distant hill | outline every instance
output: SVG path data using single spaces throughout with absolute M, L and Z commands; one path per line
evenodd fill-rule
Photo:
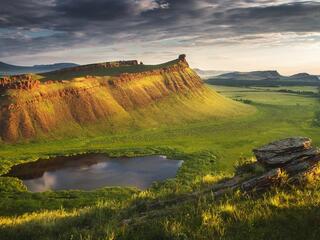
M 214 70 L 203 70 L 198 68 L 194 68 L 196 69 L 192 69 L 203 79 L 204 79 L 204 80 L 209 78 L 214 77 L 227 73 L 231 72 L 230 71 L 226 71 Z
M 307 74 L 309 73 L 300 73 L 290 76 L 284 76 L 280 74 L 274 70 L 269 71 L 264 71 L 242 72 L 232 72 L 223 74 L 210 78 L 207 82 L 218 85 L 241 86 L 239 85 L 246 86 L 288 86 L 299 85 L 318 86 L 320 85 L 320 81 L 318 76 Z
M 293 75 L 289 77 L 288 76 L 288 80 L 297 80 L 312 81 L 318 81 L 319 79 L 319 77 L 314 75 L 311 75 L 307 73 L 299 73 L 294 75 Z
M 255 71 L 251 72 L 232 72 L 224 74 L 217 76 L 217 78 L 229 79 L 244 80 L 257 80 L 274 79 L 278 79 L 282 77 L 277 71 Z
M 73 67 L 78 66 L 77 64 L 73 63 L 58 63 L 46 65 L 23 66 L 21 66 L 13 65 L 2 62 L 0 62 L 0 75 L 14 75 L 18 74 L 35 73 L 40 73 L 58 70 L 65 68 Z

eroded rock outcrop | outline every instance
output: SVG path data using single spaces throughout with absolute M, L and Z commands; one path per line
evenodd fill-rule
M 18 89 L 16 90 L 22 89 L 27 90 L 31 90 L 38 87 L 40 85 L 40 81 L 36 79 L 33 79 L 31 75 L 25 74 L 24 75 L 20 75 L 4 77 L 0 78 L 0 91 L 3 91 L 11 89 Z
M 312 141 L 310 138 L 302 137 L 293 137 L 273 142 L 262 147 L 257 149 L 253 150 L 256 156 L 258 162 L 264 166 L 268 169 L 278 167 L 287 174 L 289 178 L 289 182 L 303 181 L 303 177 L 309 174 L 318 174 L 317 170 L 319 166 L 320 156 L 320 149 L 312 146 Z
M 281 166 L 285 164 L 292 162 L 290 161 L 300 160 L 300 159 L 313 157 L 319 153 L 318 149 L 311 147 L 311 139 L 302 137 L 296 137 L 294 138 L 289 138 L 271 143 L 262 147 L 253 150 L 256 157 L 259 162 L 268 166 Z
M 164 80 L 165 85 L 170 91 L 179 92 L 190 89 L 195 89 L 201 87 L 203 83 L 200 77 L 192 72 L 188 71 L 189 67 L 184 55 L 183 59 L 180 54 L 179 58 L 179 62 L 170 66 L 148 71 L 141 72 L 135 73 L 124 73 L 120 74 L 116 79 L 109 80 L 110 85 L 120 87 L 133 81 L 138 81 L 143 78 L 161 76 L 169 76 Z
M 267 172 L 260 177 L 256 178 L 257 179 L 269 175 L 275 176 L 281 173 L 287 177 L 286 181 L 292 183 L 303 182 L 308 175 L 315 177 L 320 174 L 319 170 L 320 154 L 320 149 L 312 146 L 312 139 L 305 137 L 292 137 L 273 142 L 259 148 L 253 150 L 257 160 L 257 164 L 259 164 L 265 168 Z M 275 183 L 271 181 L 265 181 L 264 188 L 268 188 Z M 255 179 L 250 180 L 252 187 L 257 187 Z

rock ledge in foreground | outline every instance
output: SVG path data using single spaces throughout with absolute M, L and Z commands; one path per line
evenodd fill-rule
M 313 148 L 311 144 L 312 142 L 310 138 L 302 137 L 294 137 L 288 138 L 270 143 L 264 146 L 253 150 L 258 162 L 264 165 L 272 167 L 278 166 L 282 166 L 292 162 L 299 162 L 310 158 L 314 158 L 316 156 L 320 153 L 319 149 Z

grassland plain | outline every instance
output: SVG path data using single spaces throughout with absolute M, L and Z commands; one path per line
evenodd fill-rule
M 296 188 L 283 190 L 275 189 L 261 196 L 246 196 L 239 192 L 231 194 L 220 200 L 213 199 L 210 194 L 202 196 L 195 202 L 178 205 L 165 214 L 133 226 L 122 226 L 121 221 L 129 216 L 135 216 L 131 206 L 142 206 L 147 201 L 172 197 L 187 191 L 196 190 L 223 177 L 232 176 L 235 162 L 241 158 L 250 157 L 253 148 L 278 138 L 301 135 L 311 137 L 316 145 L 320 146 L 319 127 L 312 124 L 320 103 L 315 96 L 307 96 L 300 94 L 273 92 L 247 88 L 220 87 L 214 87 L 225 96 L 235 99 L 246 99 L 251 101 L 250 105 L 257 109 L 255 114 L 229 119 L 211 119 L 180 125 L 128 132 L 122 134 L 51 141 L 37 141 L 26 144 L 0 145 L 1 173 L 5 173 L 12 164 L 58 155 L 81 153 L 96 151 L 105 152 L 112 156 L 127 155 L 164 154 L 172 158 L 185 160 L 176 178 L 160 183 L 155 183 L 152 188 L 146 191 L 124 188 L 106 188 L 88 192 L 76 191 L 69 191 L 38 193 L 27 192 L 18 180 L 10 178 L 0 178 L 0 233 L 1 239 L 302 239 L 319 239 L 320 232 L 313 224 L 319 222 L 320 186 L 316 182 L 303 189 Z

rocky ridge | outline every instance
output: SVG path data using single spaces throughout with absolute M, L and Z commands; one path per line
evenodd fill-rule
M 126 61 L 117 61 L 107 62 L 92 64 L 77 66 L 68 68 L 60 69 L 62 70 L 57 70 L 51 73 L 56 73 L 56 74 L 68 72 L 74 72 L 86 70 L 93 70 L 101 68 L 103 68 L 107 69 L 127 66 L 134 66 L 139 64 L 137 60 L 130 60 Z

